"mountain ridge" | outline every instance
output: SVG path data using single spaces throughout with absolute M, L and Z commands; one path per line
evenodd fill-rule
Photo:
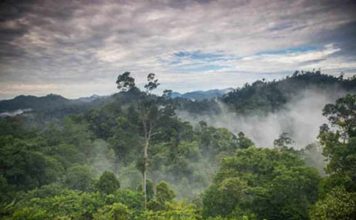
M 106 96 L 101 96 L 94 94 L 90 96 L 73 99 L 66 98 L 58 94 L 51 93 L 44 96 L 24 95 L 20 95 L 13 98 L 12 99 L 0 100 L 0 113 L 9 112 L 15 111 L 23 109 L 29 109 L 36 110 L 44 108 L 55 108 L 63 106 L 82 104 L 88 104 L 99 99 L 105 99 L 111 97 L 110 95 Z M 206 99 L 212 99 L 217 97 L 221 97 L 228 92 L 232 91 L 232 88 L 227 88 L 225 89 L 216 89 L 208 90 L 204 91 L 200 90 L 184 93 L 172 92 L 171 98 L 182 98 L 192 100 L 196 100 L 200 101 Z
M 272 112 L 277 110 L 299 91 L 312 88 L 318 88 L 323 91 L 334 90 L 332 91 L 344 90 L 345 92 L 356 93 L 356 77 L 345 79 L 324 74 L 319 71 L 313 72 L 300 72 L 296 71 L 294 74 L 283 79 L 270 81 L 258 80 L 254 82 L 235 89 L 230 88 L 222 89 L 215 89 L 203 91 L 199 90 L 185 93 L 171 92 L 170 97 L 175 102 L 178 109 L 197 113 L 217 111 L 218 105 L 215 99 L 225 104 L 238 113 L 244 114 L 258 111 L 263 112 Z M 70 114 L 81 113 L 89 110 L 96 106 L 102 105 L 119 100 L 120 105 L 135 98 L 135 94 L 127 94 L 115 93 L 108 96 L 102 96 L 94 95 L 87 97 L 82 97 L 75 99 L 69 99 L 59 95 L 53 94 L 49 94 L 45 96 L 20 95 L 12 99 L 0 101 L 0 113 L 7 113 L 1 115 L 11 115 L 13 111 L 29 109 L 35 112 L 41 112 L 47 115 L 57 115 L 64 116 Z

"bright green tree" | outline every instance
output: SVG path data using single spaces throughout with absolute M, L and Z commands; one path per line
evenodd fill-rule
M 329 192 L 325 197 L 317 202 L 313 207 L 310 212 L 310 218 L 313 220 L 332 220 L 336 219 L 341 220 L 353 220 L 356 215 L 356 193 L 351 193 L 347 192 L 344 188 L 340 187 L 336 187 Z
M 128 209 L 129 208 L 125 205 L 121 203 L 114 203 L 111 205 L 107 205 L 99 209 L 97 213 L 94 214 L 93 219 L 96 220 L 125 220 L 132 219 L 132 211 Z
M 323 147 L 323 154 L 327 157 L 328 162 L 325 173 L 329 174 L 323 181 L 321 187 L 321 191 L 319 200 L 311 210 L 310 215 L 311 219 L 329 220 L 334 219 L 338 219 L 345 220 L 354 219 L 356 215 L 356 129 L 356 95 L 349 94 L 337 100 L 335 104 L 329 104 L 324 107 L 322 114 L 328 118 L 330 126 L 325 124 L 321 126 L 319 136 L 320 141 Z
M 238 150 L 235 156 L 226 157 L 222 162 L 219 172 L 216 175 L 213 183 L 203 195 L 203 213 L 204 217 L 212 217 L 219 216 L 223 217 L 240 218 L 247 216 L 251 218 L 256 217 L 259 219 L 304 219 L 308 218 L 308 207 L 315 202 L 317 197 L 318 188 L 317 188 L 320 178 L 317 170 L 307 167 L 302 160 L 295 152 L 287 150 L 266 149 L 250 147 L 246 149 Z
M 323 113 L 328 119 L 332 128 L 325 124 L 321 128 L 319 136 L 321 144 L 324 146 L 323 153 L 327 158 L 328 162 L 326 172 L 330 174 L 330 178 L 342 180 L 344 186 L 349 191 L 356 192 L 356 95 L 346 95 L 346 96 L 337 100 L 335 104 L 327 104 L 323 110 Z

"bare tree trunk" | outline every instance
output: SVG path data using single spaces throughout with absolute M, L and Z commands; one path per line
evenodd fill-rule
M 143 177 L 143 185 L 144 201 L 144 209 L 148 208 L 147 207 L 147 179 L 148 161 L 148 152 L 149 144 L 151 137 L 152 124 L 150 121 L 149 125 L 147 125 L 147 121 L 143 121 L 144 133 L 145 142 L 144 147 L 144 158 Z
M 147 173 L 148 157 L 148 149 L 149 141 L 147 137 L 145 141 L 144 152 L 144 160 L 143 177 L 143 185 L 144 201 L 144 209 L 146 209 L 147 205 Z

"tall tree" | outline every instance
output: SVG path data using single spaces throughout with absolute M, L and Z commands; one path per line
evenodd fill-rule
M 155 73 L 149 73 L 147 76 L 147 84 L 144 86 L 145 90 L 141 95 L 138 101 L 139 118 L 142 125 L 143 137 L 143 162 L 141 166 L 141 170 L 143 177 L 143 184 L 144 202 L 144 206 L 146 209 L 147 201 L 147 183 L 148 159 L 148 150 L 150 145 L 151 139 L 154 134 L 153 132 L 155 128 L 156 122 L 158 121 L 160 110 L 158 106 L 158 97 L 152 94 L 153 90 L 157 88 L 159 85 L 158 81 L 155 77 Z M 135 80 L 130 76 L 130 72 L 126 72 L 121 75 L 119 75 L 117 81 L 116 81 L 118 89 L 124 92 L 132 90 L 135 86 Z
M 141 101 L 139 106 L 140 110 L 140 116 L 143 128 L 144 141 L 143 176 L 143 181 L 144 203 L 144 207 L 146 208 L 147 204 L 146 181 L 147 183 L 148 160 L 148 150 L 153 133 L 154 127 L 158 117 L 158 110 L 157 101 L 156 97 L 151 94 L 154 89 L 158 87 L 159 84 L 157 79 L 155 79 L 155 74 L 151 73 L 147 77 L 148 82 L 145 86 L 145 99 Z

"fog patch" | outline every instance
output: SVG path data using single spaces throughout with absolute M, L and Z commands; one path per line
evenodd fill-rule
M 23 114 L 27 112 L 29 112 L 33 110 L 29 108 L 27 109 L 18 109 L 14 111 L 9 111 L 0 113 L 0 117 L 12 117 Z
M 99 139 L 96 139 L 93 144 L 94 146 L 92 153 L 92 157 L 90 161 L 90 165 L 93 169 L 96 176 L 100 176 L 104 171 L 109 171 L 114 173 L 115 169 L 114 165 L 115 157 L 114 151 L 109 147 L 108 143 L 103 140 Z
M 320 175 L 325 176 L 326 174 L 325 169 L 327 165 L 328 162 L 326 157 L 323 156 L 322 151 L 322 146 L 317 142 L 305 146 L 307 147 L 301 151 L 302 153 L 303 158 L 306 164 L 307 165 L 316 168 L 319 172 Z
M 177 111 L 177 115 L 183 120 L 189 121 L 195 125 L 202 120 L 208 123 L 209 126 L 220 127 L 226 128 L 235 134 L 242 131 L 255 142 L 258 147 L 273 147 L 273 141 L 279 137 L 283 132 L 287 132 L 294 142 L 294 149 L 302 149 L 307 145 L 316 141 L 319 132 L 319 128 L 323 123 L 327 123 L 327 119 L 322 114 L 322 110 L 325 105 L 331 103 L 345 94 L 345 92 L 336 89 L 327 91 L 315 89 L 307 89 L 290 98 L 290 101 L 279 111 L 262 116 L 256 115 L 239 115 L 232 111 L 224 104 L 219 102 L 220 113 L 216 114 L 194 114 L 184 111 Z

